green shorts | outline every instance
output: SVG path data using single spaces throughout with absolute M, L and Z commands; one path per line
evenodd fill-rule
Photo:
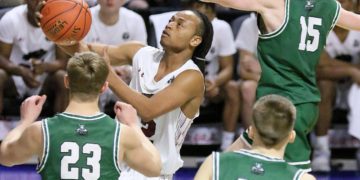
M 311 146 L 308 139 L 308 135 L 313 129 L 317 121 L 319 112 L 318 107 L 318 103 L 305 103 L 296 105 L 297 115 L 295 125 L 296 137 L 294 143 L 289 143 L 286 148 L 285 155 L 285 160 L 290 164 L 302 169 L 310 171 L 310 164 Z M 251 145 L 253 141 L 249 137 L 246 130 L 242 135 L 241 139 L 242 138 L 246 144 Z

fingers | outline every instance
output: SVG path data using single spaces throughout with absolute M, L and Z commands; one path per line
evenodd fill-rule
M 40 106 L 44 106 L 43 105 L 45 102 L 47 98 L 47 96 L 46 95 L 42 95 L 41 97 L 40 95 L 36 102 L 36 105 Z
M 43 16 L 40 12 L 46 3 L 46 1 L 41 1 L 41 3 L 40 1 L 36 7 L 35 15 L 35 17 L 36 15 L 35 20 L 38 26 L 40 26 L 40 21 Z

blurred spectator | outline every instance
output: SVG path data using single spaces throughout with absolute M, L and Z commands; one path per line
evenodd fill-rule
M 147 1 L 145 0 L 127 0 L 126 3 L 127 7 L 130 9 L 144 10 L 149 8 L 149 5 Z
M 97 0 L 86 0 L 86 1 L 90 8 L 91 7 L 92 7 L 96 5 L 97 4 Z
M 4 93 L 13 95 L 19 98 L 23 98 L 30 95 L 39 94 L 40 90 L 50 92 L 56 92 L 55 97 L 55 103 L 54 112 L 62 112 L 66 105 L 66 90 L 63 84 L 63 76 L 65 73 L 64 69 L 66 64 L 66 55 L 51 42 L 46 39 L 42 31 L 38 26 L 35 20 L 35 12 L 37 4 L 41 0 L 27 0 L 25 5 L 21 5 L 14 8 L 5 14 L 0 21 L 0 114 L 3 109 L 3 99 Z
M 93 42 L 104 43 L 114 45 L 118 45 L 128 41 L 139 41 L 146 44 L 147 40 L 147 33 L 144 21 L 140 15 L 133 11 L 123 7 L 125 0 L 98 0 L 98 5 L 91 8 L 92 18 L 92 25 L 88 34 L 85 38 L 85 42 Z M 115 67 L 114 68 L 116 72 L 125 82 L 129 83 L 131 79 L 131 65 Z M 100 106 L 103 110 L 107 103 L 117 100 L 116 96 L 109 89 L 100 96 Z
M 233 56 L 236 52 L 233 34 L 230 26 L 227 22 L 216 18 L 215 4 L 205 3 L 195 0 L 191 0 L 190 4 L 192 8 L 195 8 L 206 15 L 212 23 L 214 31 L 214 35 L 212 45 L 209 52 L 206 57 L 205 82 L 206 90 L 205 95 L 204 106 L 209 102 L 217 102 L 220 100 L 224 100 L 224 107 L 222 120 L 224 124 L 224 129 L 222 135 L 222 140 L 221 149 L 223 150 L 231 144 L 234 140 L 236 124 L 239 112 L 239 100 L 238 85 L 234 82 L 230 83 L 229 81 L 232 77 L 233 71 Z
M 312 143 L 314 148 L 312 164 L 312 169 L 315 171 L 330 171 L 330 161 L 331 153 L 329 145 L 328 129 L 329 129 L 332 117 L 333 105 L 339 109 L 348 110 L 349 108 L 347 97 L 350 86 L 353 82 L 360 84 L 360 71 L 354 64 L 358 64 L 360 60 L 360 32 L 346 30 L 336 26 L 329 34 L 327 38 L 327 45 L 321 57 L 317 72 L 318 80 L 318 84 L 321 94 L 321 101 L 319 105 L 319 119 L 315 130 L 316 138 L 312 140 Z M 351 10 L 353 9 L 354 5 L 352 0 L 338 0 L 344 9 Z M 350 121 L 349 125 L 350 129 L 356 125 Z M 357 126 L 355 131 L 359 132 Z
M 243 21 L 236 38 L 235 42 L 237 48 L 239 52 L 239 57 L 238 72 L 241 78 L 240 89 L 242 103 L 241 108 L 241 118 L 245 129 L 251 124 L 252 118 L 252 113 L 253 105 L 256 99 L 256 90 L 258 82 L 261 74 L 261 70 L 259 62 L 256 56 L 258 36 L 258 32 L 257 19 L 255 14 L 251 14 L 250 16 Z
M 24 0 L 0 0 L 0 8 L 12 7 L 20 5 L 24 3 Z

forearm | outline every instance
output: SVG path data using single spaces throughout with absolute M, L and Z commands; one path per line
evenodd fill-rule
M 333 80 L 338 80 L 344 78 L 350 77 L 352 76 L 352 72 L 356 70 L 356 67 L 351 64 L 337 60 L 334 59 L 334 60 L 327 61 L 328 63 L 321 65 L 320 64 L 317 68 L 317 77 L 318 79 Z
M 232 76 L 232 67 L 229 67 L 221 71 L 220 72 L 216 78 L 215 79 L 215 84 L 217 87 L 221 86 L 225 84 L 230 80 L 231 80 Z
M 64 69 L 65 71 L 66 64 L 67 63 L 63 62 L 63 60 L 55 60 L 52 62 L 45 62 L 44 65 L 45 72 L 50 73 L 56 72 L 57 71 L 61 69 Z
M 125 102 L 131 104 L 137 111 L 139 116 L 141 117 L 142 121 L 146 121 L 144 122 L 151 121 L 154 117 L 155 119 L 155 115 L 153 112 L 151 107 L 153 107 L 150 102 L 149 104 L 149 98 L 148 98 L 143 95 L 132 89 L 124 82 L 112 71 L 111 70 L 108 77 L 109 85 L 112 90 L 116 95 L 119 98 Z
M 0 69 L 4 69 L 8 74 L 15 75 L 21 75 L 21 68 L 20 66 L 10 62 L 10 60 L 3 58 L 5 57 L 0 57 Z

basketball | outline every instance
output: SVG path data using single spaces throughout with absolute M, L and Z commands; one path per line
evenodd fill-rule
M 42 16 L 40 20 L 40 25 L 47 38 L 52 41 L 60 45 L 71 45 L 81 40 L 85 37 L 89 30 L 91 25 L 91 14 L 88 6 L 85 0 L 47 0 L 45 4 L 40 11 Z

